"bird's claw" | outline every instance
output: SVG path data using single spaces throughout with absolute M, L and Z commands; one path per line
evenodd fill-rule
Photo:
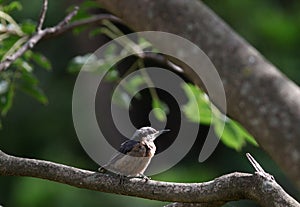
M 123 185 L 125 180 L 125 176 L 123 175 L 119 175 L 121 174 L 118 175 L 120 180 L 119 181 L 119 185 Z
M 143 174 L 140 174 L 136 177 L 139 178 L 140 178 L 146 181 L 146 182 L 150 180 L 151 180 L 151 178 Z

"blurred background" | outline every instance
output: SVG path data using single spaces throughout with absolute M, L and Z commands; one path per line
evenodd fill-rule
M 36 68 L 35 73 L 40 81 L 40 85 L 47 95 L 49 102 L 46 106 L 39 103 L 30 97 L 20 92 L 16 94 L 12 109 L 3 120 L 3 127 L 0 131 L 0 149 L 9 154 L 24 157 L 48 160 L 76 167 L 92 170 L 96 170 L 99 166 L 85 153 L 78 140 L 74 128 L 72 118 L 72 94 L 76 76 L 67 72 L 66 68 L 73 57 L 91 52 L 100 47 L 107 39 L 101 36 L 91 37 L 85 32 L 75 35 L 70 32 L 61 36 L 41 42 L 35 50 L 44 54 L 52 62 L 52 72 Z M 299 50 L 300 42 L 300 2 L 296 0 L 242 0 L 225 0 L 221 3 L 216 0 L 203 1 L 231 26 L 238 33 L 248 41 L 287 76 L 299 85 L 300 81 L 300 54 Z M 168 203 L 90 191 L 39 179 L 19 177 L 0 177 L 0 205 L 7 206 L 69 206 L 162 206 Z M 221 141 L 217 148 L 210 158 L 202 164 L 197 161 L 201 147 L 207 132 L 207 126 L 201 126 L 198 137 L 193 147 L 183 160 L 174 167 L 163 173 L 153 176 L 152 179 L 157 180 L 180 182 L 198 182 L 207 181 L 224 174 L 237 171 L 250 173 L 255 172 L 245 157 L 245 152 L 250 152 L 262 165 L 267 172 L 273 174 L 279 184 L 290 194 L 300 201 L 300 195 L 270 157 L 259 148 L 248 144 L 238 151 L 227 147 Z M 134 107 L 130 112 L 133 123 L 138 128 L 149 124 L 148 114 L 151 109 L 151 105 L 147 91 L 143 91 L 141 99 L 137 100 L 132 103 Z M 51 0 L 49 4 L 45 25 L 50 26 L 54 25 L 65 16 L 67 8 L 75 4 L 74 1 L 57 1 Z M 22 0 L 23 9 L 12 14 L 15 19 L 19 21 L 26 19 L 38 20 L 42 1 L 29 1 Z M 178 125 L 176 113 L 169 113 L 167 127 L 173 130 L 164 140 L 157 140 L 158 153 L 167 148 L 176 132 Z M 116 146 L 126 139 L 115 131 L 109 114 L 102 111 L 99 122 L 102 128 L 106 129 L 108 135 L 117 139 Z M 172 106 L 172 99 L 161 90 L 160 95 L 169 106 L 171 112 L 178 110 L 178 106 Z M 240 201 L 226 204 L 225 206 L 257 206 L 251 201 Z M 106 84 L 106 94 L 100 98 L 104 101 L 109 99 L 111 86 Z

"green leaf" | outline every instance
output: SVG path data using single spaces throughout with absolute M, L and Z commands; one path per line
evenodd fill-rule
M 252 135 L 241 125 L 237 122 L 231 119 L 231 123 L 239 134 L 240 134 L 241 137 L 245 138 L 245 140 L 255 146 L 258 146 L 258 144 Z
M 106 73 L 107 77 L 107 80 L 114 81 L 114 80 L 118 80 L 119 76 L 116 69 L 112 66 L 120 59 L 119 54 L 117 54 L 117 45 L 113 44 L 110 44 L 106 49 L 104 52 L 104 57 L 103 59 L 99 59 L 98 57 L 93 54 L 86 54 L 82 56 L 77 56 L 73 58 L 70 62 L 68 66 L 68 72 L 73 73 L 78 73 L 85 64 L 89 64 L 88 65 L 89 72 L 96 72 L 101 74 Z
M 74 32 L 72 33 L 76 36 L 80 34 L 86 30 L 87 30 L 88 26 L 81 26 L 79 27 L 75 27 L 72 32 Z
M 28 63 L 29 62 L 23 61 L 21 65 L 22 68 L 29 72 L 32 72 L 33 71 L 33 67 Z
M 119 73 L 115 68 L 111 68 L 106 74 L 105 76 L 105 80 L 110 81 L 110 82 L 118 80 L 120 77 L 119 78 Z
M 229 147 L 239 150 L 248 142 L 254 145 L 254 146 L 258 146 L 258 145 L 253 137 L 237 122 L 221 114 L 218 118 L 214 119 L 213 118 L 214 122 L 213 122 L 216 134 L 220 137 L 222 142 Z M 225 119 L 225 124 L 224 131 L 222 131 L 222 119 Z
M 143 77 L 139 75 L 136 75 L 132 77 L 128 80 L 126 82 L 124 81 L 122 86 L 123 86 L 126 91 L 127 92 L 131 95 L 133 96 L 134 95 L 137 97 L 135 98 L 140 98 L 140 96 L 136 94 L 137 90 L 138 92 L 140 87 L 141 86 L 146 83 L 145 82 Z
M 11 108 L 14 94 L 14 90 L 15 88 L 11 81 L 13 74 L 13 72 L 9 71 L 2 71 L 4 72 L 0 73 L 0 112 L 2 116 L 6 115 L 10 108 Z
M 19 89 L 31 96 L 41 103 L 43 104 L 47 104 L 48 102 L 48 100 L 46 96 L 42 90 L 38 86 L 38 79 L 31 73 L 25 70 L 22 70 L 20 81 L 17 82 L 18 86 Z
M 72 59 L 69 64 L 67 68 L 68 72 L 72 73 L 76 73 L 80 72 L 80 71 L 85 64 L 89 64 L 87 65 L 86 65 L 89 72 L 93 72 L 102 74 L 103 73 L 108 71 L 108 69 L 112 68 L 112 64 L 113 64 L 115 60 L 109 60 L 111 61 L 100 59 L 98 59 L 95 55 L 91 54 L 86 54 L 82 56 L 77 56 Z
M 139 87 L 143 84 L 144 84 L 144 79 L 139 75 L 135 75 L 128 80 L 122 82 L 122 89 L 120 88 L 114 92 L 112 99 L 113 103 L 114 103 L 119 106 L 124 108 L 130 104 L 131 99 L 130 97 L 134 96 L 135 98 L 139 98 L 141 97 L 139 93 L 135 93 L 138 91 L 139 91 Z
M 16 10 L 20 11 L 22 8 L 22 6 L 20 2 L 18 1 L 13 1 L 7 5 L 3 6 L 3 11 L 7 13 L 11 12 L 15 10 Z
M 28 61 L 32 58 L 33 52 L 32 50 L 27 50 L 24 54 L 23 56 L 26 61 Z
M 120 90 L 116 90 L 116 92 L 115 90 L 112 98 L 112 102 L 120 107 L 125 108 L 129 105 L 131 100 L 129 95 L 125 92 Z
M 170 113 L 169 112 L 169 109 L 167 105 L 168 104 L 166 104 L 159 99 L 154 98 L 152 101 L 152 104 L 153 112 L 155 116 L 158 120 L 162 122 L 165 121 L 166 121 L 166 114 Z
M 33 34 L 36 30 L 36 23 L 31 20 L 26 20 L 22 22 L 21 25 L 20 25 L 23 32 L 29 35 Z
M 0 80 L 0 95 L 2 95 L 6 93 L 7 93 L 7 92 L 9 88 L 9 82 L 6 80 Z
M 241 135 L 235 126 L 231 121 L 229 118 L 225 118 L 225 124 L 224 128 L 222 128 L 223 124 L 223 122 L 222 118 L 215 118 L 214 121 L 213 125 L 215 130 L 216 135 L 221 138 L 221 141 L 227 146 L 234 149 L 239 151 L 245 144 L 245 140 Z
M 91 17 L 91 11 L 96 10 L 94 9 L 100 8 L 99 4 L 94 1 L 82 1 L 84 2 L 80 4 L 79 7 L 80 8 L 76 15 L 72 18 L 72 21 L 76 21 L 84 19 Z M 86 30 L 90 26 L 81 26 L 73 29 L 74 36 L 75 35 L 77 35 L 81 33 Z M 74 6 L 72 6 L 68 8 L 67 11 L 70 12 L 74 10 Z
M 216 107 L 211 104 L 205 93 L 200 90 L 197 86 L 190 84 L 184 84 L 183 88 L 188 98 L 188 103 L 183 106 L 182 108 L 185 115 L 191 121 L 203 124 L 212 124 L 214 128 L 216 134 L 221 140 L 225 145 L 236 150 L 239 150 L 248 142 L 256 146 L 257 144 L 253 137 L 238 123 L 222 114 Z M 225 122 L 224 128 L 222 128 L 224 120 Z
M 144 38 L 143 37 L 139 37 L 138 41 L 138 45 L 139 45 L 141 49 L 150 48 L 152 47 L 152 44 Z
M 86 10 L 91 9 L 100 8 L 100 4 L 96 2 L 93 0 L 88 0 L 87 2 L 87 0 L 83 2 L 80 6 L 80 8 Z
M 4 116 L 5 116 L 11 107 L 12 107 L 14 95 L 15 95 L 15 87 L 13 83 L 11 83 L 8 91 L 4 101 L 3 107 L 1 111 L 1 115 Z
M 7 53 L 9 49 L 11 49 L 14 44 L 19 40 L 19 37 L 15 36 L 10 36 L 10 37 L 5 39 L 4 41 L 0 41 L 0 53 L 1 51 L 0 55 L 2 56 Z
M 48 102 L 48 100 L 46 96 L 42 90 L 42 89 L 36 86 L 32 86 L 26 85 L 28 86 L 22 86 L 22 91 L 23 91 L 34 98 L 38 101 L 43 104 L 47 104 Z
M 108 45 L 104 52 L 104 56 L 106 60 L 114 59 L 118 54 L 117 53 L 117 45 L 115 44 L 112 44 Z
M 90 13 L 81 7 L 80 8 L 77 13 L 72 19 L 72 21 L 75 21 L 87 18 L 91 16 L 91 14 L 88 14 Z M 73 5 L 71 6 L 67 9 L 67 12 L 69 13 L 74 10 L 74 5 Z
M 90 54 L 86 54 L 82 56 L 77 56 L 72 59 L 69 63 L 68 68 L 67 66 L 67 71 L 70 73 L 76 73 L 80 72 L 80 71 L 83 66 L 88 60 L 90 58 L 91 58 L 90 62 L 95 62 L 96 64 L 97 58 Z
M 210 125 L 211 121 L 212 114 L 210 101 L 208 99 L 205 93 L 200 90 L 197 86 L 190 84 L 183 84 L 183 88 L 186 94 L 188 99 L 188 103 L 183 106 L 182 109 L 185 115 L 190 121 L 203 124 Z
M 80 71 L 85 64 L 88 64 L 86 69 L 90 70 L 87 72 L 94 72 L 100 74 L 106 73 L 108 69 L 109 69 L 113 66 L 111 66 L 114 61 L 102 60 L 97 58 L 95 55 L 91 54 L 87 54 L 82 56 L 77 56 L 72 59 L 69 64 L 67 69 L 69 73 L 76 73 L 80 72 Z
M 24 60 L 25 59 L 20 58 L 19 59 L 15 59 L 17 60 L 13 62 L 13 66 L 17 68 L 18 70 L 22 71 L 26 70 L 28 73 L 32 73 L 33 72 L 33 68 L 29 62 Z
M 20 71 L 20 76 L 22 84 L 35 85 L 39 84 L 38 83 L 38 80 L 32 73 L 27 71 L 28 70 L 20 70 L 21 72 Z
M 51 64 L 47 58 L 43 55 L 39 53 L 34 52 L 32 55 L 32 57 L 31 57 L 34 62 L 39 66 L 47 70 L 48 71 L 50 71 L 52 67 L 51 68 Z
M 89 33 L 89 37 L 94 37 L 100 34 L 102 34 L 102 32 L 103 32 L 101 28 L 94 28 L 96 29 L 92 29 Z

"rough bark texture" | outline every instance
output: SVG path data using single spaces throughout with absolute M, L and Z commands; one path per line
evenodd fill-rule
M 225 175 L 208 182 L 200 183 L 177 183 L 154 181 L 135 178 L 130 179 L 126 178 L 120 183 L 120 176 L 116 176 L 89 171 L 41 160 L 14 157 L 6 154 L 0 151 L 0 176 L 28 176 L 40 178 L 66 184 L 77 187 L 98 191 L 139 197 L 163 201 L 187 203 L 204 203 L 195 206 L 218 206 L 223 203 L 236 200 L 245 199 L 249 199 L 257 202 L 262 206 L 283 206 L 300 207 L 299 203 L 291 197 L 276 183 L 274 179 L 269 179 L 269 176 L 254 175 L 243 173 L 233 173 Z M 185 204 L 172 204 L 182 206 Z
M 196 0 L 158 0 L 154 1 L 146 0 L 128 0 L 124 1 L 116 0 L 97 0 L 104 8 L 110 11 L 119 17 L 130 27 L 136 31 L 142 31 L 149 30 L 170 32 L 181 36 L 191 41 L 200 47 L 209 57 L 217 68 L 225 88 L 227 103 L 227 111 L 229 115 L 240 122 L 256 139 L 261 146 L 278 164 L 283 170 L 296 184 L 300 189 L 300 138 L 300 90 L 296 85 L 282 74 L 271 64 L 266 60 L 251 46 L 234 32 L 227 25 L 202 3 Z M 201 83 L 197 82 L 191 72 L 184 68 L 188 77 L 201 87 Z
M 207 203 L 179 203 L 175 202 L 177 203 L 172 203 L 168 205 L 164 206 L 165 207 L 220 207 L 224 205 L 224 202 Z

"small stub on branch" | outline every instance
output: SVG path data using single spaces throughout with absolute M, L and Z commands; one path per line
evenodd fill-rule
M 261 176 L 271 181 L 271 180 L 274 181 L 275 181 L 275 178 L 270 174 L 264 171 L 264 170 L 261 166 L 253 157 L 250 153 L 246 153 L 246 155 L 251 164 L 254 168 L 256 170 L 255 173 L 256 174 Z

